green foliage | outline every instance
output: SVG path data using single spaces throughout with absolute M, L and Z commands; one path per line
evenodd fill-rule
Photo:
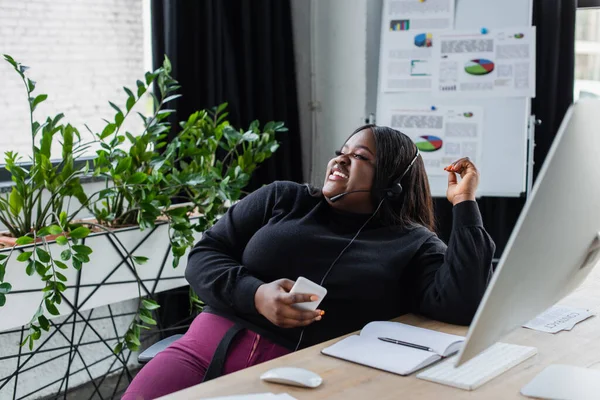
M 4 59 L 10 64 L 22 79 L 27 94 L 32 145 L 32 153 L 28 167 L 23 166 L 22 159 L 17 153 L 10 151 L 5 152 L 5 168 L 10 172 L 13 185 L 9 194 L 0 195 L 0 220 L 16 240 L 15 246 L 27 246 L 17 250 L 16 261 L 24 264 L 24 271 L 31 276 L 37 274 L 45 284 L 42 292 L 43 296 L 39 306 L 29 324 L 29 331 L 22 344 L 28 343 L 31 350 L 35 341 L 41 337 L 41 330 L 49 330 L 47 314 L 58 315 L 63 293 L 66 289 L 66 277 L 56 269 L 67 269 L 66 264 L 56 260 L 48 245 L 49 235 L 58 236 L 56 239 L 59 244 L 73 248 L 79 246 L 79 251 L 75 250 L 75 254 L 90 254 L 92 250 L 76 241 L 87 237 L 90 230 L 72 222 L 79 209 L 68 216 L 65 205 L 70 203 L 71 199 L 77 199 L 84 206 L 89 201 L 81 185 L 80 178 L 86 174 L 85 164 L 77 168 L 74 160 L 88 148 L 88 144 L 82 144 L 79 132 L 72 125 L 60 123 L 64 114 L 49 117 L 43 122 L 35 121 L 34 116 L 35 109 L 49 97 L 45 94 L 34 95 L 35 83 L 24 74 L 28 68 L 15 61 L 11 56 L 4 55 Z M 12 289 L 12 285 L 4 280 L 7 264 L 15 252 L 14 246 L 8 255 L 4 254 L 0 255 L 0 307 L 4 306 L 8 295 Z M 51 161 L 52 145 L 56 138 L 61 143 L 63 160 L 53 165 Z M 87 255 L 77 260 L 73 259 L 72 263 L 75 268 L 90 260 Z
M 31 167 L 25 168 L 18 154 L 6 151 L 6 168 L 10 172 L 14 186 L 10 193 L 0 196 L 0 221 L 6 225 L 19 246 L 28 246 L 17 250 L 16 259 L 24 264 L 27 275 L 38 275 L 45 284 L 39 308 L 31 320 L 29 332 L 22 345 L 29 344 L 30 348 L 50 326 L 48 315 L 58 315 L 67 277 L 58 271 L 72 267 L 78 270 L 93 257 L 93 249 L 82 242 L 91 233 L 90 226 L 104 231 L 118 241 L 110 229 L 136 225 L 142 230 L 153 227 L 160 222 L 168 223 L 174 268 L 194 242 L 194 233 L 206 230 L 235 202 L 239 200 L 255 169 L 278 149 L 276 135 L 287 130 L 282 122 L 269 122 L 262 127 L 256 120 L 245 130 L 232 127 L 227 120 L 226 103 L 212 109 L 197 111 L 173 128 L 169 121 L 174 119 L 174 101 L 181 96 L 176 93 L 180 85 L 170 76 L 171 64 L 166 56 L 161 68 L 145 74 L 144 79 L 135 81 L 135 88 L 123 87 L 124 97 L 121 102 L 108 102 L 115 114 L 98 133 L 91 132 L 95 139 L 83 144 L 78 130 L 69 124 L 62 124 L 63 114 L 48 118 L 43 122 L 34 121 L 33 111 L 48 98 L 45 94 L 34 95 L 35 82 L 25 76 L 26 68 L 6 54 L 4 59 L 11 64 L 24 82 L 30 109 L 31 134 L 33 139 Z M 157 324 L 152 314 L 159 306 L 151 299 L 143 299 L 138 278 L 139 309 L 136 316 L 113 350 L 117 355 L 125 348 L 136 351 L 140 345 L 140 331 Z M 75 223 L 73 218 L 82 208 L 69 212 L 70 199 L 75 199 L 94 214 L 98 224 L 89 222 Z M 79 179 L 88 174 L 105 179 L 104 188 L 96 193 L 85 195 Z M 4 305 L 12 286 L 3 282 L 6 266 L 16 248 L 8 256 L 0 254 L 0 307 Z M 142 132 L 123 132 L 125 121 L 136 113 L 144 123 Z M 93 144 L 100 145 L 92 165 L 76 163 L 77 159 Z M 153 101 L 154 112 L 149 116 L 134 112 L 136 104 L 149 98 Z M 62 161 L 57 165 L 51 164 L 52 145 L 57 138 L 62 147 Z M 143 267 L 149 258 L 139 255 L 128 255 L 131 268 Z M 204 303 L 190 291 L 190 307 L 201 312 Z M 54 255 L 48 245 L 50 239 L 65 249 Z M 49 201 L 42 200 L 41 192 L 49 194 Z M 131 251 L 120 245 L 127 254 Z

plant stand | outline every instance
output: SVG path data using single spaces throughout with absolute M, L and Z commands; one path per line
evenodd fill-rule
M 26 276 L 24 269 L 24 264 L 16 261 L 9 263 L 6 270 L 6 280 L 12 282 L 15 289 L 8 297 L 6 305 L 1 309 L 0 328 L 0 398 L 24 399 L 52 395 L 66 398 L 68 389 L 92 381 L 97 393 L 107 375 L 120 374 L 114 392 L 122 379 L 131 379 L 130 368 L 137 366 L 136 355 L 126 349 L 117 357 L 112 350 L 119 337 L 123 336 L 137 309 L 138 288 L 136 276 L 141 279 L 141 294 L 152 297 L 159 292 L 187 285 L 184 275 L 186 255 L 178 268 L 173 269 L 168 234 L 168 225 L 161 224 L 152 229 L 141 231 L 136 227 L 118 230 L 114 233 L 132 255 L 149 257 L 149 262 L 135 268 L 112 236 L 102 233 L 92 234 L 84 241 L 95 250 L 89 262 L 79 271 L 71 267 L 64 271 L 68 279 L 68 288 L 63 294 L 63 301 L 59 308 L 61 316 L 50 320 L 51 328 L 49 332 L 45 332 L 32 351 L 26 346 L 19 346 L 28 329 L 27 325 L 42 298 L 41 288 L 43 284 L 37 276 Z M 60 247 L 56 243 L 52 243 L 49 250 L 60 252 Z M 14 251 L 25 251 L 31 246 L 24 246 Z M 0 253 L 11 250 L 5 248 Z

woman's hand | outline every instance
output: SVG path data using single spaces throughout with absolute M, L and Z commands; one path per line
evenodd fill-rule
M 292 305 L 296 303 L 309 302 L 318 300 L 317 296 L 313 294 L 301 294 L 297 293 L 291 294 L 289 293 L 295 282 L 287 279 L 281 279 L 270 283 L 261 285 L 258 289 L 255 295 L 255 305 L 258 312 L 270 321 L 277 326 L 284 328 L 290 328 L 306 326 L 316 321 L 320 320 L 324 312 L 320 310 L 311 311 L 296 309 Z
M 465 157 L 458 160 L 449 166 L 443 169 L 448 172 L 448 180 L 447 199 L 454 205 L 464 201 L 475 200 L 475 194 L 479 181 L 479 173 L 475 165 L 471 162 L 469 158 Z M 457 172 L 461 177 L 461 181 L 457 182 Z

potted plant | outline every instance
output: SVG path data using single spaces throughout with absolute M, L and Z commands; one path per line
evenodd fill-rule
M 113 349 L 118 354 L 124 346 L 132 350 L 138 350 L 140 330 L 155 324 L 152 313 L 159 306 L 150 298 L 145 298 L 136 265 L 151 263 L 156 254 L 141 254 L 122 239 L 133 232 L 163 231 L 168 236 L 161 240 L 170 246 L 173 268 L 177 265 L 201 232 L 211 225 L 231 204 L 239 199 L 255 168 L 277 150 L 276 133 L 286 131 L 283 123 L 268 122 L 261 131 L 255 120 L 246 131 L 233 129 L 226 120 L 226 103 L 212 110 L 197 111 L 180 124 L 169 143 L 166 138 L 172 128 L 166 118 L 175 111 L 165 106 L 177 97 L 178 83 L 170 76 L 171 66 L 166 57 L 162 68 L 146 73 L 144 81 L 136 81 L 136 91 L 124 88 L 126 99 L 122 108 L 113 103 L 116 114 L 90 142 L 84 142 L 78 130 L 69 124 L 60 124 L 64 116 L 60 114 L 41 123 L 34 120 L 33 113 L 36 107 L 48 97 L 44 94 L 34 96 L 35 84 L 25 74 L 26 68 L 9 56 L 4 56 L 23 80 L 29 100 L 33 144 L 30 164 L 21 166 L 19 156 L 11 151 L 6 153 L 6 167 L 14 184 L 10 194 L 0 196 L 0 220 L 8 229 L 9 248 L 0 252 L 0 307 L 6 307 L 7 296 L 16 284 L 18 272 L 24 269 L 27 275 L 40 277 L 40 301 L 28 322 L 29 330 L 22 344 L 29 343 L 30 349 L 41 336 L 41 330 L 50 330 L 50 317 L 60 315 L 60 303 L 68 300 L 68 285 L 75 284 L 77 271 L 102 268 L 96 254 L 106 255 L 106 250 L 99 247 L 95 238 L 108 238 L 125 263 L 130 266 L 137 285 L 138 310 L 127 331 Z M 123 123 L 132 114 L 134 107 L 148 92 L 154 101 L 154 112 L 149 116 L 141 115 L 144 131 L 137 135 L 122 131 Z M 85 193 L 80 178 L 91 175 L 104 181 L 104 189 L 94 193 Z M 60 137 L 63 159 L 57 164 L 49 161 L 54 137 Z M 77 162 L 79 158 L 92 144 L 100 144 L 92 165 Z M 77 219 L 81 209 L 89 209 L 95 217 L 95 221 L 82 221 Z M 190 300 L 193 304 L 202 304 L 192 292 Z M 149 88 L 155 83 L 158 93 L 150 93 Z

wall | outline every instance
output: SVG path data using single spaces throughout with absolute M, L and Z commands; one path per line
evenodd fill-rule
M 103 125 L 102 118 L 111 118 L 115 113 L 108 104 L 109 100 L 122 105 L 126 99 L 122 86 L 135 87 L 136 80 L 143 77 L 145 58 L 150 57 L 144 53 L 144 9 L 142 0 L 77 0 L 0 0 L 0 53 L 10 55 L 18 61 L 30 67 L 29 74 L 37 83 L 36 94 L 49 94 L 48 100 L 37 108 L 36 118 L 44 120 L 46 116 L 64 112 L 67 120 L 77 127 L 91 139 L 82 125 L 86 122 L 95 132 Z M 17 150 L 25 154 L 30 153 L 31 139 L 29 132 L 28 103 L 22 81 L 9 64 L 2 59 L 0 63 L 0 119 L 3 123 L 0 145 L 0 155 L 7 150 Z M 134 132 L 142 124 L 135 114 L 128 127 Z M 58 146 L 53 153 L 59 158 L 60 152 Z
M 311 52 L 311 0 L 291 0 L 293 33 L 294 39 L 294 47 L 296 70 L 297 92 L 301 138 L 303 174 L 305 181 L 309 181 L 312 169 L 312 133 L 313 129 L 312 106 L 312 94 L 313 78 L 311 61 L 312 57 Z
M 321 1 L 293 0 L 293 10 L 296 57 L 296 64 L 298 73 L 299 101 L 301 108 L 302 127 L 304 159 L 310 166 L 310 173 L 305 179 L 316 185 L 322 185 L 327 163 L 334 153 L 354 130 L 364 122 L 369 113 L 375 113 L 376 97 L 376 87 L 367 87 L 367 78 L 376 79 L 378 67 L 379 25 L 382 4 L 382 0 L 333 0 Z M 306 90 L 309 85 L 305 80 L 307 75 L 313 78 L 314 82 L 310 90 Z M 310 129 L 306 128 L 308 121 L 307 110 L 313 123 Z M 306 14 L 310 14 L 309 22 Z M 311 29 L 313 38 L 311 45 Z

